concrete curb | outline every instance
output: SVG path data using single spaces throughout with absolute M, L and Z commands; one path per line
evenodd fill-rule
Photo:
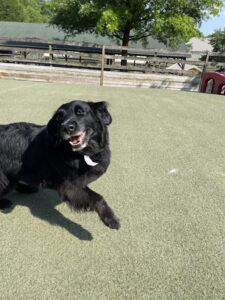
M 100 85 L 100 70 L 74 69 L 54 67 L 39 66 L 16 64 L 0 63 L 0 78 L 10 78 L 22 80 L 49 82 L 58 82 L 80 84 Z M 122 72 L 116 72 L 104 71 L 104 86 L 130 87 L 151 88 L 159 88 L 175 90 L 196 91 L 199 89 L 200 77 L 194 77 L 158 74 L 146 74 Z

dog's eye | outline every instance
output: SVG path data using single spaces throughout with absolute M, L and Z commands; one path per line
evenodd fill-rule
M 55 119 L 58 120 L 62 120 L 64 116 L 65 112 L 62 110 L 58 110 L 60 111 L 56 112 Z
M 79 106 L 75 107 L 75 113 L 77 116 L 81 116 L 85 115 L 85 111 L 80 107 Z

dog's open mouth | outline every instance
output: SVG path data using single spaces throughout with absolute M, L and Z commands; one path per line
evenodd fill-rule
M 83 144 L 85 140 L 86 135 L 86 131 L 78 135 L 72 136 L 70 137 L 69 142 L 72 146 L 78 146 Z

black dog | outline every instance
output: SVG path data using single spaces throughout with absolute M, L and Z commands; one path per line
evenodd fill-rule
M 110 154 L 108 132 L 107 126 L 113 121 L 108 111 L 106 102 L 100 102 L 96 103 L 79 101 L 72 101 L 72 102 L 64 104 L 58 109 L 46 126 L 42 126 L 29 123 L 17 123 L 6 125 L 0 125 L 0 197 L 9 191 L 11 187 L 15 187 L 19 192 L 34 192 L 40 187 L 45 187 L 57 190 L 62 201 L 67 201 L 71 207 L 77 210 L 93 210 L 97 212 L 103 223 L 113 229 L 119 229 L 120 225 L 119 220 L 115 215 L 102 196 L 91 190 L 87 185 L 95 180 L 103 174 L 108 168 L 110 161 Z M 9 207 L 12 203 L 7 199 L 0 199 L 0 209 L 4 209 Z

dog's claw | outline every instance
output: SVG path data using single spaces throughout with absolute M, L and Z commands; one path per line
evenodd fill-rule
M 120 220 L 115 216 L 110 217 L 112 218 L 107 217 L 103 219 L 104 224 L 110 228 L 113 229 L 117 229 L 117 230 L 119 229 L 121 225 L 120 224 Z

